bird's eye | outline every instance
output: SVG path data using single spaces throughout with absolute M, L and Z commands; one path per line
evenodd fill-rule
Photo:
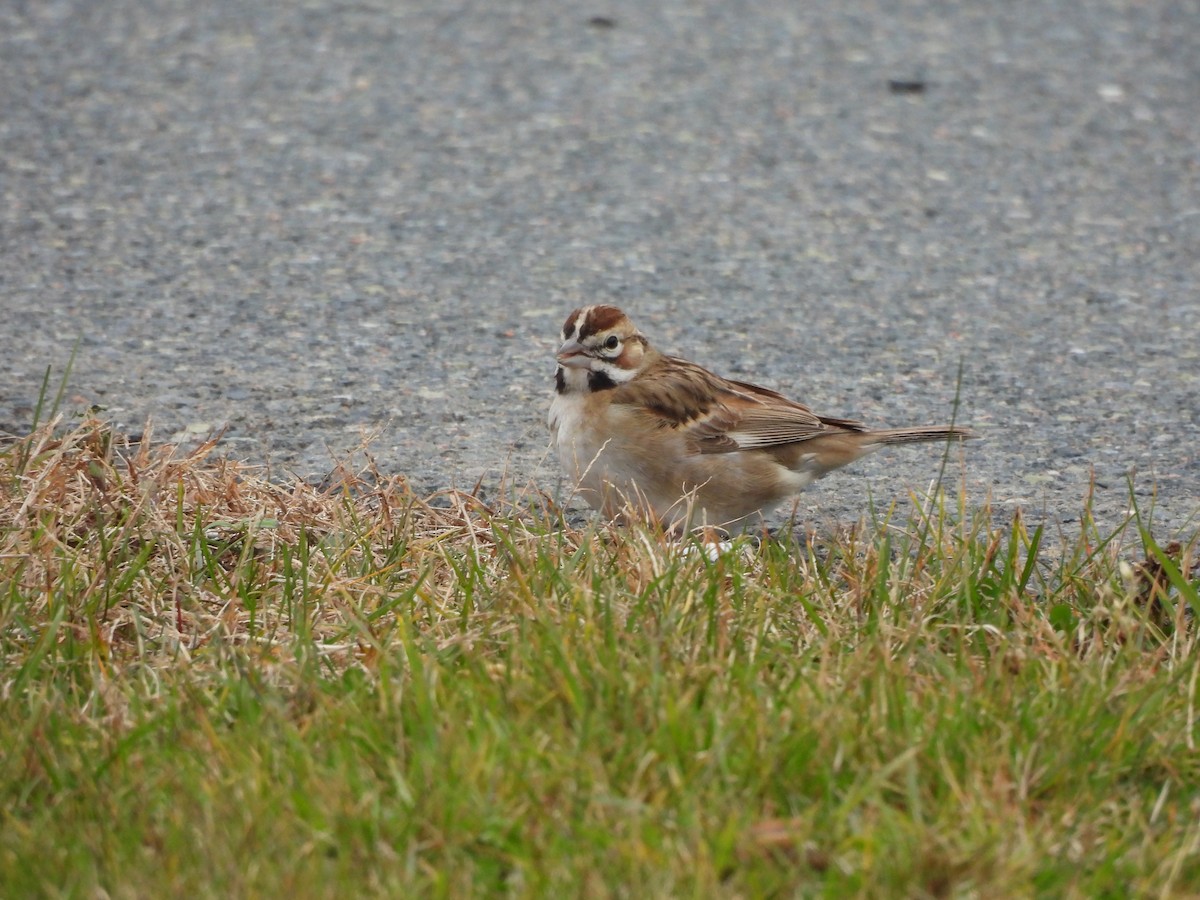
M 618 337 L 615 335 L 610 335 L 603 344 L 606 350 L 614 350 L 618 348 L 620 342 Z

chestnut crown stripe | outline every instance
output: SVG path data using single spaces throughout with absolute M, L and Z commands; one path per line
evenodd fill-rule
M 578 329 L 577 340 L 582 341 L 597 333 L 605 331 L 615 326 L 626 318 L 624 313 L 616 307 L 604 305 L 599 305 L 587 309 L 582 322 L 578 323 Z M 567 320 L 564 329 L 564 336 L 569 336 L 576 317 L 582 311 L 578 311 Z

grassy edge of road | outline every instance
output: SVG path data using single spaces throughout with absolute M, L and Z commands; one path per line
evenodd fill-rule
M 1085 514 L 1077 534 L 1058 537 L 934 492 L 904 521 L 893 511 L 833 532 L 736 537 L 724 551 L 636 527 L 573 526 L 536 490 L 492 502 L 458 492 L 420 498 L 402 478 L 342 471 L 334 485 L 282 484 L 216 454 L 215 441 L 186 454 L 147 435 L 134 444 L 96 420 L 67 428 L 52 421 L 0 449 L 0 882 L 10 897 L 386 893 L 759 896 L 781 893 L 848 895 L 1186 895 L 1200 890 L 1200 767 L 1196 745 L 1198 534 L 1159 536 L 1140 512 L 1114 534 L 1101 534 Z

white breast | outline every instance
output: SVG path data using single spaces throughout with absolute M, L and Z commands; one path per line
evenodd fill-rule
M 580 479 L 589 462 L 593 461 L 603 447 L 594 440 L 594 429 L 586 426 L 586 394 L 569 392 L 555 395 L 550 407 L 548 421 L 564 471 L 571 478 L 576 481 Z

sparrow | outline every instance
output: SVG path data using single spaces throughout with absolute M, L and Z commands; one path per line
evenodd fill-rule
M 858 421 L 816 415 L 810 408 L 767 388 L 722 377 L 692 362 L 660 353 L 619 308 L 592 304 L 572 311 L 563 325 L 548 421 L 562 466 L 588 504 L 611 518 L 634 511 L 673 528 L 700 526 L 737 526 L 762 516 L 821 477 L 887 445 L 969 439 L 975 434 L 954 425 L 871 430 Z

